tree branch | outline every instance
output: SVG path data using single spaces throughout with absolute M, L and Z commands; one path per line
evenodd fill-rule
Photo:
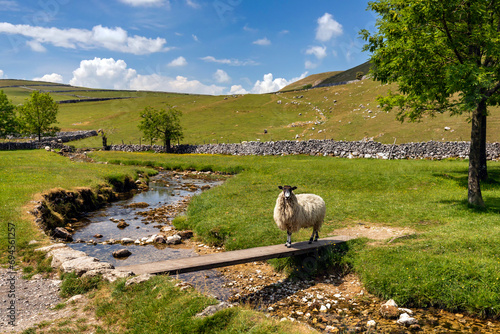
M 459 62 L 462 64 L 464 63 L 463 60 L 463 59 L 457 49 L 452 38 L 450 31 L 447 24 L 444 11 L 443 10 L 442 21 L 443 25 L 448 39 L 451 45 L 453 51 L 457 57 Z

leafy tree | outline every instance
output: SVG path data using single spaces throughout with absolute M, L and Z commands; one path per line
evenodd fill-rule
M 38 91 L 33 91 L 30 96 L 21 107 L 17 107 L 20 115 L 20 125 L 24 132 L 28 134 L 37 134 L 38 141 L 41 141 L 41 136 L 46 134 L 51 135 L 60 130 L 59 128 L 51 125 L 57 122 L 58 105 L 48 93 L 42 93 Z
M 11 134 L 15 133 L 16 131 L 17 124 L 14 105 L 9 101 L 6 94 L 0 89 L 0 137 L 4 137 Z
M 166 152 L 171 152 L 171 140 L 179 140 L 183 138 L 182 128 L 180 124 L 180 117 L 182 116 L 182 112 L 166 104 L 166 109 L 161 109 L 159 110 L 149 106 L 145 108 L 141 116 L 142 119 L 138 127 L 144 133 L 144 137 L 148 140 L 154 141 L 158 139 L 162 140 Z
M 468 202 L 475 206 L 484 206 L 480 186 L 481 171 L 486 172 L 486 131 L 487 107 L 500 103 L 500 2 L 492 0 L 486 1 L 460 0 L 437 1 L 431 0 L 378 0 L 369 3 L 369 8 L 378 14 L 377 25 L 378 30 L 374 34 L 362 29 L 361 34 L 367 43 L 364 49 L 371 52 L 372 74 L 375 79 L 384 83 L 397 83 L 399 88 L 397 93 L 390 92 L 378 101 L 388 110 L 397 108 L 397 119 L 415 121 L 420 120 L 423 115 L 448 112 L 452 115 L 469 113 L 471 122 L 471 142 L 469 158 L 468 189 Z

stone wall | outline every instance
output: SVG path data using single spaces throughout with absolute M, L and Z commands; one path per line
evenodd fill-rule
M 18 141 L 12 142 L 8 142 L 0 143 L 0 150 L 20 150 L 35 149 L 44 148 L 48 146 L 52 149 L 61 149 L 65 146 L 64 143 L 76 140 L 84 139 L 90 137 L 98 135 L 98 132 L 94 130 L 90 130 L 88 131 L 60 132 L 56 133 L 56 136 L 52 137 L 42 137 L 42 140 L 39 142 L 32 137 L 26 138 L 30 141 L 22 142 Z
M 174 146 L 173 151 L 180 154 L 185 154 L 189 153 L 202 154 L 245 155 L 287 155 L 298 154 L 332 156 L 348 158 L 407 159 L 435 159 L 458 158 L 468 158 L 470 142 L 439 142 L 435 141 L 400 144 L 383 144 L 373 141 L 357 141 L 309 140 L 307 141 L 280 141 L 258 142 L 245 142 L 238 144 L 221 144 L 187 145 Z M 112 145 L 109 150 L 134 152 L 147 151 L 162 152 L 164 148 L 160 146 L 138 145 Z M 491 160 L 500 158 L 500 143 L 487 143 L 487 158 Z

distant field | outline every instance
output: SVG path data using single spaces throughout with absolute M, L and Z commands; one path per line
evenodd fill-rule
M 107 134 L 109 144 L 130 143 L 136 144 L 145 143 L 137 126 L 140 120 L 140 113 L 146 106 L 161 107 L 170 104 L 183 112 L 182 123 L 185 138 L 180 142 L 187 144 L 222 143 L 233 143 L 249 141 L 328 139 L 354 141 L 370 138 L 383 143 L 398 143 L 430 141 L 468 141 L 470 137 L 470 126 L 467 115 L 452 117 L 446 114 L 424 117 L 420 123 L 401 123 L 395 120 L 395 114 L 382 112 L 377 106 L 376 97 L 385 93 L 392 87 L 367 79 L 346 85 L 258 95 L 216 96 L 137 91 L 95 90 L 62 85 L 35 83 L 23 82 L 25 86 L 5 88 L 22 82 L 13 80 L 0 80 L 0 86 L 15 104 L 22 103 L 29 95 L 34 87 L 53 92 L 52 96 L 58 101 L 78 98 L 129 97 L 128 99 L 61 104 L 58 118 L 60 127 L 65 131 L 103 129 Z M 499 142 L 500 116 L 499 107 L 489 109 L 487 141 Z M 98 147 L 102 144 L 100 138 L 90 138 L 73 144 L 78 147 Z M 319 77 L 311 76 L 312 81 Z M 451 128 L 446 132 L 445 127 Z

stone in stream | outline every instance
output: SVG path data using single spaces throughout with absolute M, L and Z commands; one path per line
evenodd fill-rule
M 58 238 L 67 241 L 72 241 L 73 239 L 72 235 L 65 229 L 61 227 L 57 227 L 53 230 L 53 234 L 54 238 Z
M 130 225 L 124 221 L 120 221 L 117 225 L 117 227 L 122 229 Z
M 124 258 L 130 256 L 132 253 L 127 249 L 121 249 L 116 251 L 115 251 L 112 253 L 113 257 L 118 258 Z

